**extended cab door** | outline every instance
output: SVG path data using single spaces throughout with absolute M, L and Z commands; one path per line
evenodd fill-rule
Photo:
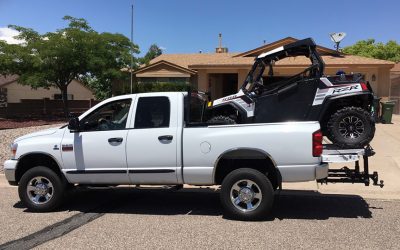
M 126 154 L 125 148 L 128 131 L 127 127 L 130 122 L 130 116 L 133 100 L 125 97 L 111 100 L 105 103 L 84 117 L 80 122 L 80 128 L 78 132 L 72 132 L 66 129 L 62 142 L 62 149 L 63 169 L 69 181 L 73 183 L 98 184 L 130 184 L 129 178 L 127 173 Z
M 178 156 L 177 152 L 180 151 L 181 135 L 181 123 L 177 119 L 183 116 L 183 110 L 179 116 L 178 109 L 183 105 L 178 102 L 180 93 L 168 93 L 158 94 L 138 94 L 134 107 L 135 113 L 134 118 L 131 123 L 131 128 L 128 133 L 126 147 L 127 155 L 128 171 L 132 184 L 174 184 L 178 183 L 178 173 L 180 173 L 180 168 L 177 160 Z

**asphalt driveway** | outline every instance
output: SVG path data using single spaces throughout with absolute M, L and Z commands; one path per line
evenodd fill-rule
M 0 197 L 8 197 L 1 204 L 0 220 L 1 234 L 0 249 L 27 249 L 33 247 L 44 249 L 116 248 L 121 249 L 212 249 L 250 248 L 259 249 L 273 248 L 374 249 L 397 249 L 400 242 L 400 201 L 366 199 L 353 195 L 322 195 L 313 191 L 301 192 L 296 191 L 284 192 L 276 199 L 272 215 L 268 220 L 259 222 L 248 222 L 234 221 L 223 218 L 219 202 L 218 191 L 211 189 L 187 189 L 178 191 L 164 190 L 140 190 L 124 187 L 109 189 L 81 189 L 73 192 L 59 211 L 48 213 L 30 213 L 23 208 L 17 198 L 17 188 L 3 186 L 0 190 Z

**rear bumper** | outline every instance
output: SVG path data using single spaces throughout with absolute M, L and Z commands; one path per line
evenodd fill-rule
M 278 168 L 281 174 L 283 183 L 284 182 L 300 182 L 311 181 L 325 178 L 328 176 L 328 172 L 329 166 L 327 163 L 319 163 L 321 164 L 309 165 L 300 165 L 278 166 Z
M 327 163 L 323 163 L 318 166 L 317 166 L 315 170 L 316 180 L 324 179 L 324 178 L 328 177 L 329 164 Z
M 5 176 L 7 180 L 11 184 L 16 182 L 16 169 L 18 162 L 17 160 L 6 160 L 4 164 L 4 170 Z

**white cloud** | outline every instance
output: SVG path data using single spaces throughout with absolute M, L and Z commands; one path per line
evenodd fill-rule
M 22 40 L 18 40 L 13 37 L 16 36 L 20 33 L 19 32 L 13 29 L 11 29 L 7 27 L 0 27 L 0 40 L 4 40 L 5 41 L 9 44 L 19 44 L 25 42 Z
M 163 51 L 167 50 L 167 48 L 162 46 L 158 47 Z

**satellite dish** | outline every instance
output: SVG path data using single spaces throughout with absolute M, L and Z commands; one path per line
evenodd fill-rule
M 341 40 L 343 40 L 346 35 L 346 33 L 344 32 L 339 32 L 337 33 L 331 33 L 330 36 L 332 41 L 336 43 L 341 42 Z
M 342 40 L 343 40 L 346 35 L 346 33 L 344 32 L 338 32 L 336 33 L 331 33 L 329 34 L 331 39 L 335 44 L 335 48 L 336 48 L 338 52 L 339 50 L 339 45 Z

